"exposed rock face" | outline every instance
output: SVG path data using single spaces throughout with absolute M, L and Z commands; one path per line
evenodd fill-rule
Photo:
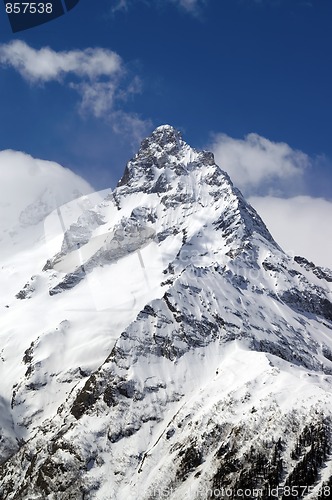
M 84 212 L 65 231 L 63 240 L 9 306 L 26 318 L 25 337 L 15 359 L 11 334 L 3 354 L 4 369 L 17 358 L 16 381 L 8 387 L 11 405 L 4 404 L 9 416 L 3 429 L 7 434 L 0 471 L 2 499 L 128 499 L 241 498 L 241 491 L 247 491 L 246 498 L 275 498 L 270 491 L 277 488 L 277 498 L 286 498 L 298 488 L 295 498 L 326 498 L 331 485 L 332 349 L 332 273 L 297 256 L 293 261 L 274 241 L 260 217 L 233 186 L 227 174 L 214 163 L 213 154 L 192 149 L 171 126 L 161 126 L 143 142 L 138 154 L 129 162 L 115 192 Z M 40 316 L 39 325 L 31 319 L 38 310 Z

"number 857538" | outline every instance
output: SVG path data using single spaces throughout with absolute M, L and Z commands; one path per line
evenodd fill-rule
M 32 2 L 17 2 L 13 3 L 6 3 L 6 13 L 9 14 L 52 14 L 52 3 L 48 2 L 49 3 L 39 2 L 38 3 Z

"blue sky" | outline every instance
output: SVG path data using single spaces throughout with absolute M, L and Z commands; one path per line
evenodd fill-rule
M 160 124 L 169 123 L 182 130 L 185 140 L 195 147 L 210 147 L 248 197 L 292 199 L 303 195 L 309 199 L 331 201 L 332 167 L 331 117 L 332 111 L 332 32 L 331 28 L 332 4 L 330 0 L 112 0 L 82 0 L 72 11 L 52 22 L 14 35 L 4 12 L 0 17 L 0 149 L 20 150 L 39 158 L 54 160 L 82 175 L 97 189 L 114 186 L 122 173 L 125 163 L 137 149 L 140 139 Z

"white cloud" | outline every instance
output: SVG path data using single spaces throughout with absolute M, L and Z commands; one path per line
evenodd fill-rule
M 204 3 L 205 3 L 205 1 L 197 0 L 172 0 L 174 4 L 175 3 L 176 3 L 185 10 L 191 13 L 196 13 L 198 8 Z
M 91 112 L 95 117 L 99 118 L 105 115 L 105 113 L 113 108 L 114 104 L 116 88 L 116 84 L 113 81 L 103 82 L 96 81 L 98 82 L 85 82 L 77 84 L 71 82 L 70 87 L 78 91 L 81 95 L 82 100 L 81 101 L 80 108 L 82 112 Z
M 331 224 L 332 216 L 332 202 L 326 200 L 321 198 L 315 198 L 308 196 L 298 196 L 286 199 L 277 197 L 266 196 L 264 197 L 250 197 L 249 201 L 261 216 L 275 239 L 286 252 L 292 255 L 300 255 L 312 261 L 317 265 L 328 267 L 332 269 L 332 228 Z
M 115 132 L 122 133 L 126 134 L 126 133 L 130 134 L 131 140 L 131 147 L 135 150 L 144 137 L 146 137 L 149 132 L 153 127 L 151 120 L 142 120 L 138 115 L 134 114 L 122 113 L 124 112 L 120 111 L 115 114 L 114 127 Z
M 60 84 L 75 90 L 80 96 L 79 108 L 82 114 L 91 114 L 97 118 L 104 118 L 110 123 L 114 131 L 130 134 L 133 138 L 142 137 L 141 132 L 150 126 L 150 122 L 142 119 L 132 112 L 121 110 L 121 105 L 132 95 L 141 91 L 141 80 L 136 76 L 128 76 L 125 66 L 120 56 L 111 50 L 100 48 L 88 48 L 84 50 L 56 51 L 49 47 L 34 49 L 23 41 L 15 40 L 7 44 L 0 45 L 0 64 L 5 67 L 10 67 L 14 69 L 27 81 L 31 84 L 45 84 L 51 81 L 56 81 Z
M 176 5 L 187 12 L 195 15 L 199 12 L 201 7 L 208 3 L 211 0 L 141 0 L 144 4 L 151 5 L 165 5 L 165 3 L 172 3 Z M 249 4 L 257 5 L 266 4 L 270 4 L 277 7 L 287 0 L 233 0 L 239 3 L 243 3 L 245 1 Z M 112 8 L 112 13 L 120 10 L 128 10 L 131 5 L 136 1 L 137 2 L 139 0 L 118 0 L 116 4 Z M 301 6 L 312 7 L 312 2 L 308 0 L 294 0 Z
M 216 161 L 230 176 L 235 185 L 241 189 L 246 195 L 251 194 L 256 194 L 262 192 L 270 194 L 296 187 L 296 183 L 298 188 L 302 178 L 306 169 L 311 163 L 310 158 L 304 153 L 300 151 L 292 149 L 288 144 L 273 142 L 255 133 L 250 133 L 243 139 L 235 139 L 223 134 L 216 134 L 209 148 L 214 152 Z M 291 180 L 295 184 L 290 184 Z
M 24 42 L 19 40 L 15 40 L 7 44 L 0 45 L 0 63 L 4 65 L 9 66 L 17 70 L 23 78 L 33 83 L 41 83 L 53 80 L 61 80 L 65 75 L 70 74 L 82 77 L 86 77 L 93 80 L 103 76 L 112 77 L 122 71 L 122 61 L 118 54 L 107 49 L 99 48 L 88 48 L 84 50 L 79 50 L 63 51 L 57 52 L 49 47 L 44 47 L 38 50 L 31 47 Z
M 169 3 L 172 3 L 177 5 L 184 10 L 192 14 L 196 14 L 200 6 L 206 3 L 207 0 L 168 0 Z M 133 2 L 133 0 L 118 0 L 117 4 L 111 8 L 113 13 L 120 10 L 127 10 Z M 146 4 L 156 5 L 156 0 L 142 0 Z M 166 0 L 162 0 L 158 3 L 164 4 Z

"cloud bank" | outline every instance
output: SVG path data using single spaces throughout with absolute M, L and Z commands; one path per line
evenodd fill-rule
M 21 224 L 25 225 L 27 217 L 33 220 L 32 225 L 40 220 L 57 207 L 79 196 L 92 192 L 93 188 L 82 178 L 55 162 L 37 159 L 25 153 L 9 150 L 0 151 L 0 241 L 5 234 L 15 236 L 15 226 Z
M 264 197 L 250 197 L 249 201 L 261 216 L 276 240 L 285 251 L 291 255 L 301 255 L 312 261 L 317 265 L 328 267 L 332 269 L 332 228 L 331 224 L 332 216 L 332 203 L 322 198 L 315 198 L 308 196 L 298 196 L 290 198 L 282 198 L 268 196 Z
M 295 186 L 290 185 L 290 181 L 297 184 L 294 189 L 298 189 L 302 183 L 302 179 L 306 169 L 311 166 L 311 161 L 308 155 L 300 151 L 292 149 L 288 144 L 273 142 L 255 133 L 250 133 L 243 139 L 234 139 L 225 134 L 216 134 L 210 146 L 215 155 L 216 161 L 224 170 L 228 172 L 232 180 L 246 195 L 251 194 L 278 192 L 284 192 Z

